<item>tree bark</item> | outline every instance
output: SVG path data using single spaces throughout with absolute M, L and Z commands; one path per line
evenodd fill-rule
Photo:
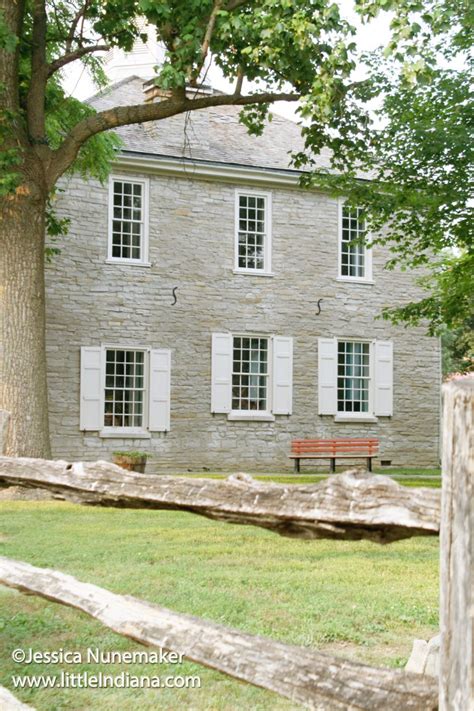
M 0 201 L 0 408 L 10 412 L 10 422 L 6 438 L 5 453 L 15 456 L 32 455 L 48 458 L 50 454 L 46 365 L 45 330 L 44 240 L 45 230 L 46 192 L 39 187 L 41 181 L 40 177 L 23 181 L 13 194 Z

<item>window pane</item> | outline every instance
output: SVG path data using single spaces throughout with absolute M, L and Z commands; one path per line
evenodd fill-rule
M 337 394 L 338 412 L 369 412 L 370 369 L 369 364 L 370 344 L 365 342 L 347 342 L 339 341 L 338 345 L 337 376 Z
M 341 263 L 341 275 L 361 278 L 365 277 L 365 245 L 359 241 L 363 239 L 366 233 L 365 222 L 362 216 L 362 212 L 361 208 L 350 209 L 343 205 L 342 212 Z
M 238 255 L 237 259 L 239 268 L 264 270 L 264 256 L 266 235 L 265 218 L 265 197 L 257 197 L 253 196 L 239 195 L 238 236 Z
M 143 427 L 144 380 L 143 376 L 144 356 L 144 351 L 106 349 L 106 374 L 104 416 L 104 427 Z
M 267 407 L 267 392 L 268 380 L 267 355 L 268 339 L 257 337 L 238 337 L 233 338 L 233 364 L 232 387 L 232 409 L 239 411 L 265 411 Z
M 114 180 L 113 185 L 113 201 L 112 244 L 112 257 L 140 261 L 142 257 L 144 225 L 143 194 L 143 184 L 126 181 Z M 132 245 L 132 234 L 133 236 L 133 249 L 129 249 Z

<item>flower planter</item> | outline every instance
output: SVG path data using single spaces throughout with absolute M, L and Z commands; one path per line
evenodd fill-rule
M 121 467 L 121 468 L 139 473 L 144 473 L 146 465 L 147 457 L 147 453 L 132 453 L 118 452 L 113 454 L 113 463 Z

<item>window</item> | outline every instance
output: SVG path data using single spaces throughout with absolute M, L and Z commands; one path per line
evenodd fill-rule
M 108 256 L 110 260 L 131 263 L 145 263 L 147 259 L 147 224 L 148 182 L 144 180 L 132 180 L 125 178 L 113 177 L 110 182 L 109 205 L 109 252 Z
M 124 350 L 106 349 L 105 376 L 104 421 L 104 427 L 127 428 L 125 427 L 144 428 L 145 423 L 144 414 L 145 384 L 145 352 L 137 350 Z
M 374 421 L 380 416 L 391 416 L 393 412 L 393 345 L 392 341 L 354 339 L 350 338 L 320 337 L 318 341 L 318 411 L 320 415 L 333 415 L 338 422 L 359 420 Z
M 363 243 L 357 242 L 366 236 L 366 229 L 361 208 L 350 208 L 341 203 L 340 249 L 339 247 L 340 259 L 340 276 L 342 279 L 366 281 L 370 280 L 372 276 L 371 271 L 371 250 L 366 247 Z
M 266 411 L 268 400 L 268 338 L 255 338 L 236 336 L 233 340 L 232 400 L 232 410 L 239 411 Z
M 345 413 L 368 413 L 369 411 L 371 381 L 370 376 L 370 344 L 366 342 L 338 341 L 337 383 L 337 411 Z
M 213 414 L 226 413 L 229 420 L 274 420 L 276 415 L 290 415 L 292 410 L 293 341 L 291 337 L 246 334 L 214 333 L 212 337 L 212 367 L 211 410 Z
M 270 195 L 265 193 L 251 193 L 236 191 L 236 256 L 235 265 L 236 271 L 255 273 L 269 273 L 271 269 L 271 252 Z
M 171 354 L 169 350 L 143 347 L 108 346 L 85 346 L 81 348 L 80 426 L 82 431 L 97 431 L 101 437 L 114 437 L 149 438 L 151 432 L 167 432 L 170 428 L 170 396 Z

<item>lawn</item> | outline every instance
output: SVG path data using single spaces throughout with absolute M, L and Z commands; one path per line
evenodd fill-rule
M 368 542 L 302 541 L 282 538 L 264 530 L 209 521 L 188 513 L 87 508 L 59 502 L 1 501 L 0 506 L 0 554 L 57 569 L 120 593 L 128 594 L 254 633 L 379 665 L 400 666 L 406 662 L 414 637 L 428 638 L 436 633 L 438 621 L 438 539 L 420 537 L 382 547 Z M 11 675 L 87 671 L 117 674 L 123 671 L 140 675 L 200 675 L 202 688 L 183 690 L 79 689 L 16 691 L 17 696 L 42 711 L 71 710 L 126 711 L 147 709 L 213 711 L 295 709 L 294 703 L 188 662 L 178 665 L 72 665 L 16 665 L 10 658 L 15 648 L 84 650 L 90 646 L 108 650 L 140 650 L 138 645 L 111 632 L 82 613 L 0 587 L 0 683 L 11 689 Z

